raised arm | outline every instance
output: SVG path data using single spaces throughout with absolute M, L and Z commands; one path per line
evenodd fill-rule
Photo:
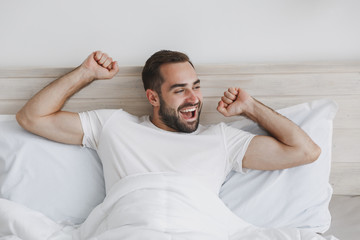
M 107 54 L 98 51 L 89 55 L 85 61 L 78 67 L 69 73 L 54 81 L 43 89 L 30 99 L 20 111 L 16 115 L 17 120 L 23 128 L 33 133 L 55 141 L 71 144 L 82 144 L 83 132 L 80 119 L 77 113 L 62 111 L 61 110 L 66 101 L 74 94 L 88 84 L 97 79 L 111 79 L 119 70 L 117 63 L 112 60 Z
M 269 108 L 250 96 L 243 90 L 239 88 L 229 88 L 225 93 L 218 105 L 217 110 L 225 116 L 230 116 L 243 115 L 256 122 L 271 134 L 271 136 L 255 136 L 249 146 L 243 160 L 243 168 L 263 170 L 273 170 L 289 168 L 313 162 L 319 157 L 321 150 L 303 130 L 291 121 Z

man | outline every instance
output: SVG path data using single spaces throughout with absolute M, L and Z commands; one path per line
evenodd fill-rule
M 241 172 L 243 168 L 266 170 L 284 169 L 313 162 L 319 157 L 321 150 L 306 133 L 289 120 L 257 101 L 240 88 L 230 88 L 224 93 L 216 109 L 225 116 L 243 115 L 258 123 L 272 135 L 270 136 L 256 136 L 227 126 L 223 123 L 207 127 L 198 124 L 203 100 L 200 85 L 200 81 L 192 64 L 184 53 L 169 51 L 159 51 L 149 58 L 144 67 L 142 75 L 147 98 L 153 109 L 152 116 L 135 117 L 121 110 L 101 110 L 78 113 L 66 112 L 61 110 L 66 100 L 86 85 L 97 79 L 111 79 L 119 70 L 117 62 L 104 53 L 98 51 L 93 53 L 76 69 L 53 82 L 30 99 L 17 115 L 18 123 L 29 131 L 55 141 L 71 144 L 81 144 L 96 149 L 103 164 L 106 187 L 107 191 L 123 177 L 134 174 L 148 172 L 174 172 L 194 175 L 207 187 L 217 193 L 227 174 L 233 169 Z

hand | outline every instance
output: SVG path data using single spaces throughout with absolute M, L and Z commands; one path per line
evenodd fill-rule
M 222 114 L 227 117 L 240 115 L 242 114 L 246 114 L 247 110 L 249 109 L 252 98 L 247 92 L 239 88 L 235 88 L 233 87 L 228 89 L 228 90 L 224 92 L 224 96 L 221 99 L 218 104 L 217 110 Z
M 84 61 L 80 67 L 81 68 L 86 71 L 88 75 L 92 80 L 99 79 L 110 79 L 114 77 L 115 75 L 119 70 L 119 68 L 116 61 L 115 61 L 105 53 L 103 53 L 100 51 L 96 51 L 89 55 L 85 61 Z

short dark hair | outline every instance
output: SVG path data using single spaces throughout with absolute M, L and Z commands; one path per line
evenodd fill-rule
M 186 54 L 180 52 L 167 50 L 162 50 L 153 54 L 146 62 L 144 67 L 142 71 L 142 79 L 145 90 L 150 89 L 154 90 L 159 94 L 161 94 L 161 86 L 164 81 L 163 77 L 161 76 L 160 69 L 161 65 L 168 63 L 188 62 L 194 67 L 189 58 Z

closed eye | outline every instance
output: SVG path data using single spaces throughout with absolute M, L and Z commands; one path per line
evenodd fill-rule
M 178 90 L 176 90 L 175 93 L 180 93 L 185 91 L 182 89 Z

